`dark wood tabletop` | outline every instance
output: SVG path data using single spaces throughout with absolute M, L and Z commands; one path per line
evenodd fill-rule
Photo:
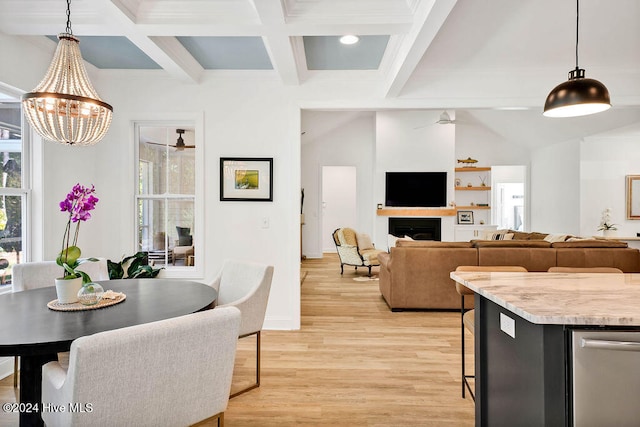
M 125 293 L 126 298 L 123 302 L 103 308 L 83 311 L 55 311 L 48 308 L 47 303 L 56 299 L 55 286 L 0 295 L 0 356 L 21 356 L 20 389 L 20 403 L 40 403 L 41 395 L 41 365 L 56 358 L 56 353 L 68 351 L 73 340 L 91 334 L 185 315 L 209 308 L 218 296 L 216 290 L 201 283 L 183 280 L 163 279 L 125 279 L 99 282 L 103 288 Z M 26 414 L 20 413 L 20 425 L 43 425 L 39 414 Z

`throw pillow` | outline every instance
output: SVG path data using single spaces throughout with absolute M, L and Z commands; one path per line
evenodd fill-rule
M 391 234 L 388 234 L 387 239 L 388 247 L 389 251 L 392 247 L 396 247 L 396 243 L 398 239 L 399 238 Z
M 515 234 L 511 233 L 493 233 L 489 235 L 488 235 L 486 239 L 484 240 L 512 240 Z
M 359 250 L 372 249 L 374 248 L 373 244 L 369 235 L 361 233 L 356 233 L 356 237 L 358 245 Z
M 497 234 L 505 234 L 509 233 L 509 230 L 503 229 L 499 229 L 501 230 L 485 230 L 481 232 L 480 236 L 481 236 L 479 240 L 504 240 L 501 238 L 499 239 L 491 237 Z
M 407 240 L 411 241 L 415 240 L 410 236 L 406 235 L 403 238 L 403 240 Z
M 558 242 L 562 242 L 568 239 L 568 235 L 564 234 L 548 234 L 543 240 L 547 241 L 551 243 Z
M 179 237 L 185 236 L 189 236 L 190 230 L 190 228 L 186 227 L 182 227 L 176 226 L 176 229 Z
M 178 241 L 178 246 L 191 246 L 193 243 L 193 239 L 191 235 L 187 235 L 189 236 L 179 236 Z

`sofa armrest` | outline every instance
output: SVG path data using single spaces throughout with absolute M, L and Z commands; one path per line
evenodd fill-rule
M 388 271 L 391 267 L 391 265 L 392 259 L 390 254 L 386 252 L 381 252 L 383 253 L 379 253 L 377 257 L 380 264 L 380 269 L 385 269 Z

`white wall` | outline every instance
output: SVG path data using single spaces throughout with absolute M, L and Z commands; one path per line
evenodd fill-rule
M 456 159 L 465 159 L 470 157 L 479 161 L 478 166 L 511 165 L 529 165 L 530 159 L 530 151 L 522 145 L 508 140 L 479 123 L 469 114 L 465 112 L 456 112 L 455 117 L 455 153 Z M 455 166 L 462 166 L 460 163 Z
M 435 124 L 440 115 L 440 111 L 379 111 L 376 118 L 376 155 L 374 184 L 374 202 L 371 209 L 378 203 L 384 204 L 385 196 L 385 171 L 442 171 L 447 172 L 447 202 L 453 200 L 455 156 L 455 136 L 456 126 Z M 377 248 L 387 248 L 388 217 L 376 217 L 376 224 L 374 237 Z M 442 227 L 441 238 L 444 242 L 454 240 L 453 232 L 454 216 L 444 216 L 442 220 Z
M 617 225 L 617 235 L 625 237 L 635 237 L 640 230 L 640 220 L 626 220 L 626 175 L 635 175 L 640 174 L 640 151 L 637 144 L 640 139 L 640 124 L 613 133 L 593 136 L 584 139 L 580 145 L 580 234 L 586 236 L 600 234 L 597 229 L 601 220 L 602 211 L 606 208 L 612 208 L 611 218 L 613 223 Z
M 530 221 L 530 230 L 549 233 L 559 233 L 580 235 L 580 147 L 578 141 L 570 141 L 542 148 L 532 153 L 530 179 L 531 208 Z
M 310 258 L 322 258 L 322 230 L 321 215 L 322 211 L 321 198 L 321 171 L 323 166 L 356 166 L 357 209 L 355 229 L 373 236 L 373 218 L 375 206 L 372 202 L 373 198 L 373 156 L 375 145 L 375 113 L 347 111 L 333 112 L 303 110 L 302 115 L 302 130 L 306 133 L 302 137 L 301 160 L 301 174 L 302 186 L 305 190 L 304 212 L 305 218 L 302 234 L 303 254 Z

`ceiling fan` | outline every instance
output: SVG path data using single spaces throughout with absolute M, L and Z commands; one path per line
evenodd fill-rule
M 439 124 L 444 125 L 451 124 L 455 124 L 458 122 L 454 119 L 452 120 L 448 112 L 445 109 L 440 115 L 439 119 L 435 122 L 431 124 L 428 124 L 416 127 L 413 129 L 421 129 L 434 124 Z
M 435 123 L 440 124 L 455 124 L 456 122 L 456 120 L 452 120 L 450 117 L 450 116 L 447 111 L 443 111 L 443 113 L 441 113 L 439 120 Z
M 178 136 L 177 140 L 175 145 L 167 144 L 156 143 L 152 142 L 148 142 L 149 144 L 172 147 L 176 149 L 176 151 L 182 151 L 186 148 L 195 148 L 195 145 L 186 145 L 182 136 L 185 132 L 185 130 L 183 129 L 176 129 Z

